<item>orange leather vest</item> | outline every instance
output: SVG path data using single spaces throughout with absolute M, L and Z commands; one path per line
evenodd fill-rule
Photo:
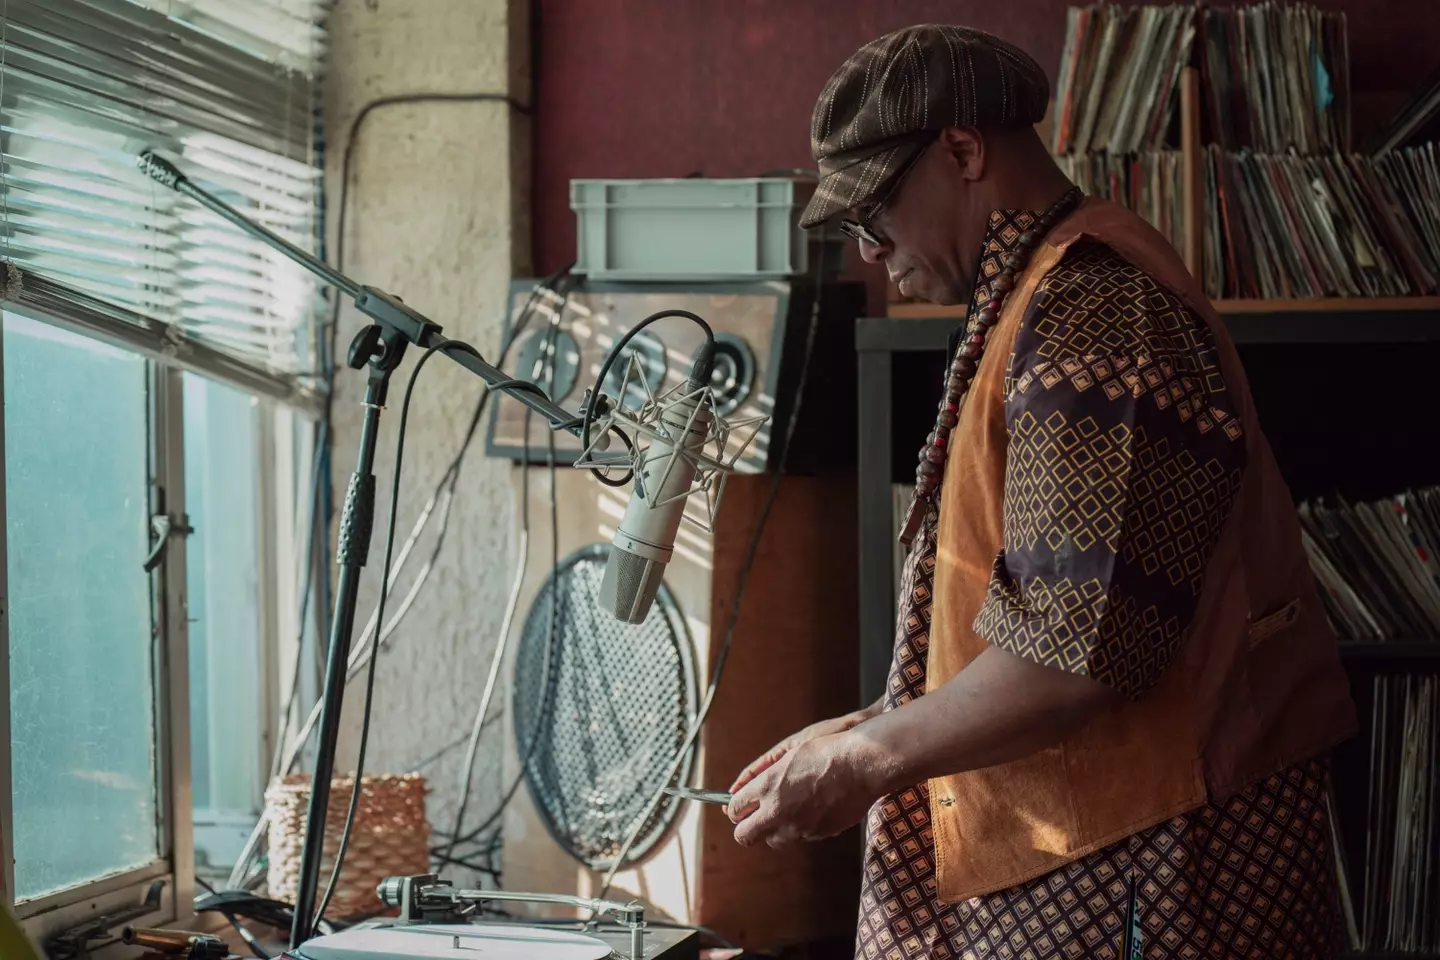
M 1228 795 L 1348 737 L 1356 727 L 1349 686 L 1301 544 L 1295 508 L 1255 416 L 1244 371 L 1224 325 L 1169 243 L 1142 219 L 1114 203 L 1090 199 L 1058 225 L 1038 248 L 1005 303 L 952 438 L 941 495 L 926 691 L 948 682 L 987 646 L 971 627 L 986 594 L 991 567 L 1002 546 L 1002 507 L 1008 435 L 1003 392 L 1005 370 L 1018 329 L 1038 284 L 1082 235 L 1099 240 L 1183 299 L 1212 329 L 1230 401 L 1245 430 L 1247 462 L 1241 488 L 1206 571 L 1202 595 L 1187 638 L 1158 685 L 1138 701 L 1121 703 L 1054 747 L 1017 761 L 929 781 L 939 897 L 948 901 L 966 899 L 1021 883 L 1166 819 Z

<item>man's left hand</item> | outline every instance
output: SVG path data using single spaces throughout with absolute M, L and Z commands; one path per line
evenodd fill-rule
M 732 799 L 726 813 L 736 825 L 735 840 L 744 847 L 763 842 L 778 849 L 802 840 L 816 840 L 834 836 L 860 821 L 878 795 L 873 787 L 874 771 L 868 770 L 862 755 L 862 742 L 851 730 L 801 743 L 741 789 Z

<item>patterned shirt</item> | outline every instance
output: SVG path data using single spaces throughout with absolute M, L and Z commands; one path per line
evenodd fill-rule
M 1041 284 L 1013 344 L 1004 384 L 1008 438 L 1003 513 L 1004 541 L 974 630 L 992 645 L 1048 666 L 1090 676 L 1132 698 L 1144 697 L 1172 661 L 1195 614 L 1206 566 L 1244 474 L 1245 452 L 1240 426 L 1230 411 L 1210 329 L 1174 295 L 1103 244 L 1083 240 L 1073 245 Z M 881 799 L 870 810 L 856 954 L 865 958 L 1121 958 L 1128 947 L 1130 957 L 1329 957 L 1338 946 L 1334 887 L 1324 809 L 1325 767 L 1313 761 L 1291 768 L 1228 798 L 1152 827 L 1034 880 L 987 896 L 948 905 L 937 899 L 926 784 Z M 909 553 L 902 576 L 895 648 L 885 710 L 924 694 L 938 515 L 932 507 Z M 992 217 L 971 313 L 990 295 L 989 280 L 1034 213 L 998 210 Z

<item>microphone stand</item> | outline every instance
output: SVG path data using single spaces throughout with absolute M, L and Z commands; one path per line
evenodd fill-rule
M 190 198 L 271 247 L 277 249 L 350 298 L 371 322 L 359 331 L 350 344 L 346 363 L 355 371 L 369 366 L 357 463 L 347 487 L 337 545 L 339 578 L 328 644 L 316 756 L 290 941 L 292 949 L 311 938 L 326 821 L 360 576 L 369 551 L 374 515 L 375 479 L 373 472 L 377 434 L 391 376 L 411 344 L 426 350 L 448 342 L 441 334 L 441 327 L 384 291 L 361 285 L 258 224 L 187 179 L 174 165 L 147 149 L 137 160 L 137 167 L 157 181 Z M 517 382 L 467 348 L 453 351 L 443 348 L 439 350 L 492 386 L 508 390 L 518 400 L 550 421 L 551 428 L 580 433 L 580 420 L 553 402 L 538 386 Z

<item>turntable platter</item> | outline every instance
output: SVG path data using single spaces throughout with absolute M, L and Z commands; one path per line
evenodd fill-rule
M 611 947 L 600 939 L 569 931 L 509 924 L 423 924 L 401 927 L 384 927 L 346 931 L 308 941 L 293 954 L 299 960 L 438 960 L 601 960 L 611 955 Z

